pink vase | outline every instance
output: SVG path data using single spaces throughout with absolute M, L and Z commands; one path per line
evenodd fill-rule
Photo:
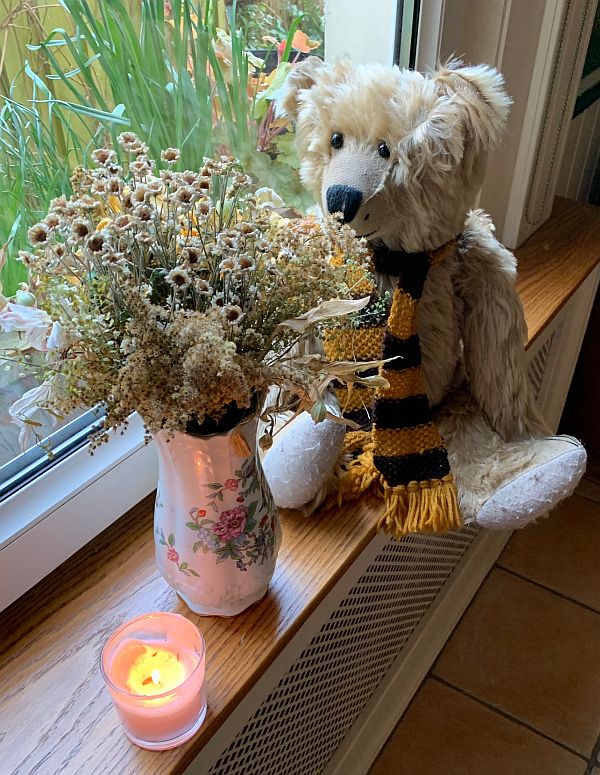
M 159 461 L 159 482 L 156 499 L 154 522 L 157 565 L 162 576 L 194 612 L 203 615 L 234 616 L 265 596 L 274 571 L 282 534 L 278 514 L 256 452 L 257 418 L 252 418 L 227 432 L 206 436 L 177 432 L 173 438 L 159 432 L 155 437 Z

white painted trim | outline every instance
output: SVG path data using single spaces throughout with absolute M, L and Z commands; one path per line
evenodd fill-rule
M 594 11 L 588 0 L 568 0 L 557 43 L 552 69 L 548 76 L 547 92 L 548 96 L 542 117 L 542 126 L 537 140 L 533 158 L 533 165 L 518 236 L 519 243 L 523 241 L 545 222 L 551 215 L 559 172 L 573 112 L 589 39 L 594 19 Z
M 155 489 L 157 478 L 157 462 L 153 445 L 144 446 L 142 420 L 135 414 L 126 433 L 115 437 L 90 455 L 87 445 L 77 450 L 0 503 L 0 611 L 11 603 Z
M 555 56 L 556 48 L 562 26 L 563 16 L 567 0 L 546 0 L 540 29 L 511 28 L 509 19 L 503 50 L 511 46 L 513 51 L 521 45 L 535 47 L 536 53 L 533 70 L 522 73 L 522 77 L 530 82 L 524 112 L 517 104 L 509 123 L 509 130 L 501 152 L 493 157 L 489 166 L 487 179 L 490 183 L 484 186 L 483 204 L 494 216 L 501 241 L 513 250 L 519 243 L 519 234 L 531 178 L 534 173 L 534 166 L 537 144 L 546 111 L 547 97 Z M 508 191 L 497 191 L 493 182 L 497 174 L 496 169 L 506 164 L 507 157 L 513 165 L 512 182 Z
M 496 49 L 496 52 L 493 63 L 498 69 L 501 69 L 504 52 L 508 33 L 511 7 L 512 7 L 512 0 L 504 0 L 502 11 L 502 15 L 499 27 L 499 32 Z
M 416 69 L 424 73 L 434 70 L 439 62 L 440 54 L 441 38 L 444 20 L 446 0 L 429 0 L 421 3 L 416 58 Z
M 514 167 L 515 173 L 505 207 L 506 214 L 501 232 L 502 241 L 512 249 L 520 244 L 547 220 L 551 213 L 560 165 L 575 100 L 586 48 L 594 17 L 585 0 L 552 0 L 547 3 L 537 45 L 537 54 L 529 91 L 529 98 L 522 126 L 510 144 L 518 142 L 519 148 Z
M 574 200 L 586 202 L 589 198 L 593 184 L 600 151 L 600 100 L 596 100 L 571 120 L 567 141 L 565 147 L 556 188 L 556 195 Z
M 511 531 L 482 531 L 471 546 L 436 599 L 434 604 L 413 634 L 382 681 L 366 707 L 347 734 L 324 771 L 324 775 L 367 775 L 374 761 L 398 722 L 448 638 L 510 537 Z
M 558 428 L 574 372 L 600 280 L 600 266 L 598 266 L 572 297 L 552 325 L 562 325 L 559 342 L 553 345 L 553 352 L 545 374 L 541 394 L 537 397 L 545 419 L 552 429 Z
M 253 687 L 209 740 L 194 760 L 185 771 L 183 775 L 205 775 L 216 762 L 239 732 L 262 704 L 268 695 L 298 658 L 301 653 L 329 619 L 333 611 L 337 609 L 350 590 L 390 540 L 388 535 L 380 533 L 372 540 L 302 626 L 299 631 Z
M 417 68 L 422 71 L 434 68 L 439 60 L 455 55 L 473 64 L 483 61 L 496 66 L 505 72 L 508 93 L 515 98 L 502 146 L 490 156 L 487 176 L 482 188 L 481 205 L 493 216 L 500 240 L 510 248 L 515 249 L 548 218 L 551 212 L 559 170 L 593 19 L 593 11 L 588 0 L 520 0 L 429 0 L 423 3 L 417 54 Z

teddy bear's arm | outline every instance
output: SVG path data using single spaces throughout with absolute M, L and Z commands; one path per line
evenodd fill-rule
M 523 309 L 515 287 L 516 275 L 516 258 L 495 239 L 490 218 L 480 210 L 469 214 L 460 244 L 460 267 L 457 289 L 463 308 L 462 332 L 465 370 L 471 393 L 494 428 L 506 441 L 546 433 L 547 429 L 535 405 L 527 373 L 524 346 L 527 330 Z

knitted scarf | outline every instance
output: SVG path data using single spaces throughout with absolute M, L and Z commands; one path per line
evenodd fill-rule
M 361 427 L 346 433 L 345 451 L 351 460 L 340 480 L 340 498 L 356 497 L 372 487 L 383 496 L 385 508 L 378 526 L 396 537 L 412 532 L 442 532 L 462 526 L 455 488 L 443 439 L 434 425 L 422 375 L 420 345 L 417 330 L 417 308 L 430 266 L 442 260 L 456 246 L 454 240 L 433 251 L 412 254 L 384 249 L 374 249 L 373 266 L 377 272 L 398 277 L 387 321 L 375 322 L 378 316 L 371 311 L 383 305 L 375 285 L 364 276 L 358 277 L 357 270 L 350 270 L 349 280 L 358 296 L 371 294 L 371 302 L 360 317 L 365 321 L 352 330 L 332 328 L 324 338 L 325 353 L 329 358 L 343 360 L 364 360 L 387 359 L 378 372 L 390 385 L 374 390 L 357 385 L 350 394 L 342 387 L 335 388 L 345 417 Z

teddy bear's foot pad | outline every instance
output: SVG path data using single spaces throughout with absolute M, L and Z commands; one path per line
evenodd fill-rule
M 587 456 L 584 448 L 575 438 L 565 436 L 547 439 L 548 451 L 552 456 L 519 476 L 498 490 L 482 507 L 477 514 L 476 521 L 481 526 L 494 529 L 513 529 L 522 527 L 542 516 L 555 506 L 559 501 L 573 493 L 585 471 Z M 557 455 L 552 455 L 552 448 L 555 448 Z

